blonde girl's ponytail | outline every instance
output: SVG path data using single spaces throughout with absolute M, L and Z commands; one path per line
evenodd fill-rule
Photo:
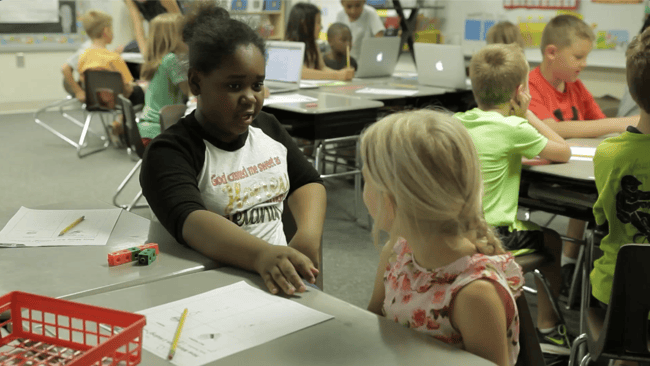
M 506 252 L 503 247 L 502 244 L 495 231 L 485 220 L 482 216 L 476 220 L 475 227 L 476 235 L 475 244 L 478 251 L 483 254 L 488 255 L 492 255 L 505 254 Z

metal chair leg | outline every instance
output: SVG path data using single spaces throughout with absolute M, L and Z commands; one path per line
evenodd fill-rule
M 120 205 L 118 202 L 118 197 L 121 193 L 125 187 L 128 182 L 130 181 L 134 174 L 138 171 L 141 166 L 142 162 L 140 159 L 130 171 L 125 178 L 120 184 L 118 187 L 116 192 L 113 197 L 113 204 L 118 207 L 122 208 L 126 208 L 129 206 L 127 205 Z
M 587 342 L 587 336 L 586 334 L 582 334 L 576 338 L 573 343 L 571 347 L 569 360 L 568 362 L 568 366 L 575 366 L 575 362 L 578 356 L 579 349 L 582 345 L 583 344 Z
M 587 366 L 591 360 L 591 356 L 588 354 L 586 354 L 582 359 L 580 363 L 580 366 Z
M 318 143 L 317 145 L 315 142 L 314 147 L 315 147 L 314 152 L 314 166 L 318 173 L 321 175 L 323 174 L 322 168 L 321 155 L 322 144 Z
M 88 133 L 93 114 L 94 113 L 89 113 L 86 117 L 84 125 L 79 141 L 76 145 L 78 158 L 81 158 L 94 153 L 104 150 L 108 147 L 110 143 L 109 139 L 105 138 L 103 146 L 88 151 L 82 152 L 82 148 L 86 147 L 85 139 Z
M 148 207 L 148 205 L 136 205 L 139 200 L 141 199 L 143 195 L 142 190 L 140 190 L 136 195 L 129 205 L 126 207 L 126 211 L 130 211 L 129 212 L 134 208 L 141 208 Z
M 41 114 L 50 109 L 56 108 L 58 107 L 60 114 L 66 119 L 80 127 L 85 127 L 85 124 L 76 119 L 67 113 L 63 111 L 63 107 L 69 104 L 80 103 L 73 97 L 69 96 L 65 99 L 41 108 L 34 113 L 34 118 L 35 122 L 56 136 L 79 150 L 79 144 L 55 129 L 41 119 Z M 91 129 L 88 129 L 88 132 L 98 137 L 103 140 L 106 140 L 106 136 L 99 135 Z M 87 119 L 87 112 L 83 108 L 84 119 Z
M 527 286 L 523 286 L 523 290 L 528 293 L 533 294 L 537 294 L 537 290 L 529 287 Z
M 565 308 L 568 310 L 572 309 L 572 304 L 576 295 L 578 294 L 578 286 L 577 282 L 578 278 L 581 274 L 581 269 L 580 265 L 584 262 L 584 246 L 580 246 L 577 260 L 576 264 L 576 268 L 574 271 L 567 299 L 567 303 Z

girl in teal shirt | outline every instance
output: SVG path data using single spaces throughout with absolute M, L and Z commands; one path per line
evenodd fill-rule
M 188 49 L 182 38 L 183 16 L 176 13 L 168 13 L 156 16 L 150 23 L 150 34 L 147 44 L 146 58 L 141 70 L 141 78 L 150 82 L 145 95 L 145 104 L 138 128 L 145 147 L 154 137 L 161 133 L 160 116 L 160 110 L 165 106 L 175 104 L 183 104 L 190 93 L 187 78 L 186 54 Z

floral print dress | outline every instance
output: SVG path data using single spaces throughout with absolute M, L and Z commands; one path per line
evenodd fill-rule
M 384 276 L 385 296 L 382 312 L 387 318 L 405 326 L 429 334 L 435 338 L 460 349 L 464 348 L 462 336 L 451 324 L 451 304 L 459 290 L 474 280 L 482 279 L 489 280 L 498 285 L 497 290 L 505 305 L 506 313 L 509 356 L 511 366 L 515 364 L 519 351 L 519 318 L 515 300 L 521 293 L 524 281 L 521 269 L 511 254 L 493 255 L 476 254 L 463 257 L 448 265 L 431 271 L 420 266 L 416 263 L 406 240 L 399 239 L 393 249 L 394 253 L 389 260 Z

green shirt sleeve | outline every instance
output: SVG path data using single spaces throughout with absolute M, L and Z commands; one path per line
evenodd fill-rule
M 594 175 L 596 187 L 599 194 L 599 196 L 593 207 L 593 213 L 597 225 L 602 225 L 607 221 L 607 217 L 605 209 L 606 202 L 608 197 L 605 193 L 605 185 L 609 178 L 609 174 L 611 171 L 611 166 L 603 153 L 603 149 L 605 149 L 607 144 L 600 143 L 593 158 L 594 170 Z
M 507 117 L 507 119 L 516 119 L 518 123 L 512 130 L 512 137 L 511 135 L 513 149 L 512 151 L 531 159 L 537 156 L 546 146 L 549 140 L 544 136 L 524 119 L 517 117 Z
M 169 80 L 175 85 L 177 85 L 187 80 L 187 70 L 186 68 L 176 54 L 170 53 L 164 57 L 161 63 L 162 68 L 166 71 Z

